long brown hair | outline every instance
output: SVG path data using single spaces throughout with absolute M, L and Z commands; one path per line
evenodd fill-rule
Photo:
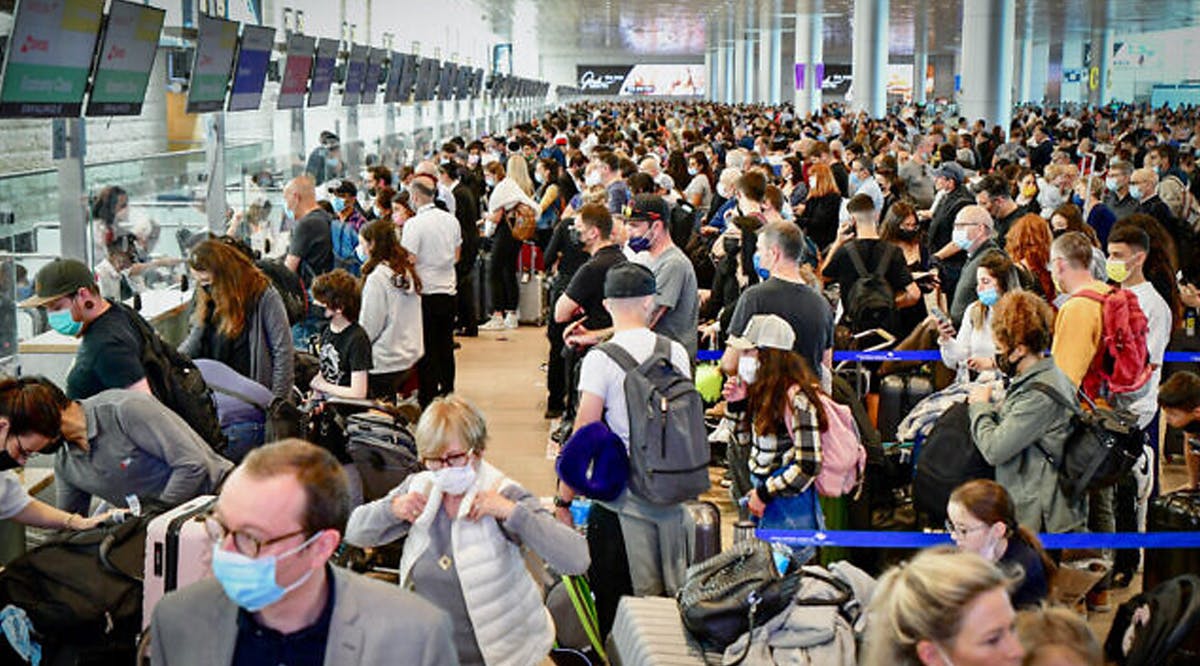
M 257 303 L 270 284 L 269 279 L 251 261 L 245 254 L 227 243 L 214 239 L 209 239 L 198 244 L 189 255 L 188 264 L 191 269 L 208 273 L 212 276 L 212 287 L 207 290 L 201 289 L 196 291 L 197 303 L 193 316 L 193 324 L 202 326 L 209 320 L 210 312 L 221 334 L 232 339 L 240 335 L 244 328 L 249 309 Z
M 413 255 L 400 244 L 393 223 L 385 217 L 367 224 L 360 232 L 362 239 L 371 243 L 370 255 L 362 270 L 363 280 L 382 262 L 391 268 L 399 282 L 397 286 L 403 287 L 410 283 L 418 294 L 421 290 L 421 283 L 415 269 L 415 261 Z
M 994 480 L 978 479 L 963 483 L 952 492 L 949 501 L 959 504 L 975 517 L 990 527 L 996 523 L 1003 523 L 1006 527 L 1006 538 L 1021 540 L 1037 553 L 1045 569 L 1047 581 L 1052 578 L 1057 566 L 1045 551 L 1036 535 L 1027 528 L 1018 524 L 1016 520 L 1014 502 L 1005 488 Z
M 747 413 L 753 415 L 753 431 L 760 435 L 773 433 L 791 405 L 790 394 L 792 387 L 798 387 L 807 397 L 817 412 L 819 429 L 824 432 L 827 428 L 827 419 L 820 401 L 819 381 L 802 356 L 794 351 L 768 348 L 759 348 L 758 353 L 758 367 L 754 382 L 748 386 Z
M 828 166 L 822 163 L 818 163 L 811 166 L 809 171 L 809 175 L 815 178 L 814 187 L 810 189 L 809 193 L 807 198 L 811 200 L 815 198 L 838 193 L 839 191 L 831 170 Z

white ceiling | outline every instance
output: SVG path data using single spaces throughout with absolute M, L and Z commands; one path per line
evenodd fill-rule
M 728 10 L 744 14 L 749 7 L 757 8 L 756 0 L 477 0 L 498 34 L 512 34 L 514 9 L 517 3 L 532 3 L 536 8 L 539 47 L 541 54 L 562 55 L 606 50 L 615 54 L 703 56 L 710 29 L 715 31 Z M 1017 38 L 1021 37 L 1027 11 L 1032 11 L 1032 28 L 1035 42 L 1061 43 L 1069 37 L 1088 39 L 1094 19 L 1107 15 L 1117 35 L 1200 25 L 1200 0 L 1017 0 Z M 913 52 L 914 17 L 921 7 L 927 14 L 930 54 L 951 54 L 958 51 L 962 11 L 962 0 L 890 0 L 890 54 L 904 56 Z M 853 0 L 824 0 L 826 59 L 850 58 Z M 757 0 L 781 7 L 782 27 L 788 34 L 794 29 L 796 0 Z

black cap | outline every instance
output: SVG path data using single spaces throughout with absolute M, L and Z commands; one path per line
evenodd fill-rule
M 356 197 L 358 191 L 353 182 L 347 179 L 343 179 L 340 183 L 330 190 L 331 193 L 336 195 Z
M 624 262 L 610 268 L 607 273 L 604 285 L 604 297 L 616 299 L 642 297 L 656 294 L 656 285 L 654 275 L 647 267 L 631 262 Z
M 24 308 L 34 308 L 43 306 L 85 287 L 91 288 L 96 285 L 92 272 L 81 262 L 72 259 L 58 258 L 43 266 L 35 275 L 34 295 L 18 304 Z
M 638 194 L 632 199 L 623 212 L 626 220 L 633 221 L 643 220 L 653 222 L 659 220 L 667 221 L 670 215 L 668 205 L 662 197 L 651 194 Z

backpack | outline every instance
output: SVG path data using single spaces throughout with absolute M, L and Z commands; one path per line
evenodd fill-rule
M 695 210 L 691 204 L 681 198 L 671 209 L 669 229 L 672 240 L 678 248 L 686 248 L 692 236 L 695 225 Z
M 1190 229 L 1200 220 L 1200 206 L 1197 202 L 1195 197 L 1184 183 L 1176 175 L 1167 175 L 1158 185 L 1157 194 L 1168 207 L 1172 215 L 1186 227 Z
M 1196 629 L 1200 622 L 1200 577 L 1190 574 L 1183 574 L 1167 580 L 1120 605 L 1103 646 L 1108 662 L 1125 666 L 1140 666 L 1194 663 L 1196 655 L 1188 650 L 1195 642 Z
M 518 214 L 515 209 L 504 212 L 504 217 L 510 226 L 511 234 L 516 241 L 523 242 L 531 241 L 536 237 L 538 217 L 534 216 L 527 216 Z
M 867 457 L 852 410 L 849 406 L 838 403 L 822 392 L 819 399 L 827 421 L 827 429 L 820 433 L 821 465 L 815 483 L 818 493 L 824 497 L 836 498 L 848 494 L 857 487 L 861 491 Z M 792 429 L 793 417 L 790 409 L 785 412 L 785 420 L 789 433 Z
M 308 305 L 307 290 L 301 277 L 291 270 L 281 260 L 264 258 L 255 262 L 256 266 L 265 274 L 282 298 L 287 315 L 289 325 L 294 325 L 305 319 L 308 315 Z
M 1066 399 L 1054 388 L 1038 381 L 1031 386 L 1072 412 L 1071 431 L 1065 443 L 1062 457 L 1058 461 L 1044 449 L 1039 442 L 1035 444 L 1045 457 L 1058 471 L 1058 484 L 1063 493 L 1072 501 L 1080 499 L 1086 492 L 1114 485 L 1119 479 L 1130 473 L 1143 451 L 1146 435 L 1138 428 L 1136 417 L 1128 411 L 1098 408 L 1081 389 L 1078 394 L 1091 406 L 1091 411 L 1083 411 L 1074 401 Z
M 1133 292 L 1115 287 L 1107 295 L 1090 290 L 1079 291 L 1077 295 L 1099 303 L 1102 307 L 1102 330 L 1100 346 L 1083 381 L 1083 391 L 1090 396 L 1097 396 L 1103 386 L 1113 394 L 1131 393 L 1140 389 L 1146 384 L 1152 374 L 1147 343 L 1148 321 Z
M 612 342 L 603 343 L 596 348 L 611 358 L 625 373 L 623 385 L 628 411 L 630 434 L 630 470 L 629 489 L 640 498 L 655 504 L 666 505 L 694 499 L 711 487 L 707 468 L 711 458 L 704 422 L 704 402 L 690 379 L 672 364 L 670 339 L 657 334 L 654 350 L 641 365 L 623 348 Z
M 974 443 L 971 436 L 968 404 L 964 401 L 954 404 L 939 417 L 922 445 L 917 459 L 912 491 L 914 507 L 919 515 L 925 516 L 927 526 L 940 528 L 947 519 L 946 508 L 950 496 L 954 489 L 968 481 L 978 479 L 995 479 L 995 469 L 983 457 Z
M 845 246 L 858 276 L 842 299 L 846 307 L 846 316 L 849 320 L 851 329 L 855 333 L 876 329 L 893 330 L 896 317 L 896 309 L 894 292 L 886 277 L 887 272 L 895 252 L 892 247 L 885 245 L 882 259 L 873 272 L 867 270 L 856 243 L 851 243 Z
M 223 454 L 227 440 L 221 429 L 218 415 L 212 394 L 200 371 L 189 358 L 164 342 L 158 334 L 135 310 L 121 303 L 113 303 L 114 307 L 118 307 L 127 315 L 141 341 L 142 351 L 141 360 L 147 381 L 154 396 L 168 408 L 177 414 L 206 442 L 219 454 Z
M 115 658 L 104 663 L 131 663 L 138 633 L 142 627 L 142 580 L 145 555 L 146 528 L 156 513 L 141 517 L 128 516 L 123 523 L 76 532 L 62 532 L 52 535 L 41 545 L 8 563 L 0 575 L 0 607 L 12 604 L 26 611 L 36 633 L 32 638 L 51 652 L 127 646 L 129 654 L 119 661 Z M 54 654 L 46 654 L 43 663 L 55 663 Z

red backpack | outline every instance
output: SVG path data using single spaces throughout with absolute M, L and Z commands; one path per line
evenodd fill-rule
M 1141 389 L 1148 381 L 1152 373 L 1147 345 L 1148 321 L 1134 293 L 1120 288 L 1113 288 L 1107 295 L 1090 290 L 1079 291 L 1076 295 L 1098 302 L 1102 307 L 1102 329 L 1100 346 L 1084 379 L 1082 388 L 1089 397 L 1098 397 L 1101 388 L 1106 386 L 1111 394 L 1127 394 Z

